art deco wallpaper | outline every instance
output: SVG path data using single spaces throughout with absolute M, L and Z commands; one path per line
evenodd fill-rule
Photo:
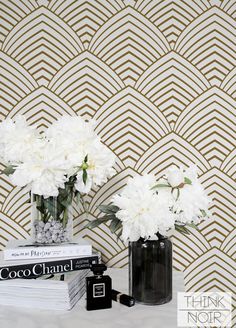
M 221 290 L 234 292 L 235 266 L 235 177 L 235 158 L 236 58 L 235 54 L 236 46 L 236 0 L 230 0 L 82 0 L 1 0 L 0 52 L 1 96 L 0 119 L 13 118 L 18 114 L 24 114 L 29 122 L 43 130 L 62 114 L 77 115 L 97 119 L 96 129 L 103 141 L 117 156 L 116 175 L 105 185 L 91 192 L 87 199 L 89 206 L 89 216 L 75 206 L 75 232 L 91 240 L 95 248 L 102 250 L 104 260 L 111 266 L 127 266 L 127 247 L 110 234 L 108 227 L 104 225 L 92 231 L 84 228 L 88 220 L 99 215 L 97 207 L 100 203 L 109 201 L 110 196 L 124 186 L 128 177 L 137 173 L 152 172 L 159 178 L 170 164 L 184 165 L 195 162 L 198 166 L 201 180 L 213 201 L 212 207 L 213 219 L 199 225 L 200 230 L 189 236 L 183 236 L 176 232 L 174 239 L 174 267 L 185 272 L 186 290 L 198 291 Z M 4 176 L 0 176 L 0 245 L 2 250 L 10 239 L 27 238 L 30 232 L 30 206 L 27 192 L 14 187 Z

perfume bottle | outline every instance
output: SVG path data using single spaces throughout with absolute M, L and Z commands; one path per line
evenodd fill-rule
M 112 284 L 111 279 L 108 275 L 103 275 L 104 271 L 108 268 L 103 264 L 95 264 L 93 265 L 92 265 L 91 269 L 94 274 L 94 276 L 86 278 L 87 303 L 86 307 L 88 311 L 89 310 L 94 310 L 110 308 L 112 307 L 112 294 L 111 292 L 112 288 Z

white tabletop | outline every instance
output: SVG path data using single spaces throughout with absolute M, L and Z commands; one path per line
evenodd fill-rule
M 157 306 L 148 306 L 137 304 L 130 308 L 113 301 L 111 309 L 92 311 L 86 311 L 85 306 L 85 298 L 81 299 L 75 307 L 70 311 L 66 312 L 58 311 L 32 310 L 21 308 L 16 308 L 4 306 L 0 306 L 0 327 L 3 328 L 96 328 L 154 328 L 177 328 L 177 291 L 184 291 L 184 286 L 183 273 L 179 272 L 174 272 L 173 279 L 173 297 L 172 301 L 166 304 Z M 109 269 L 108 273 L 112 278 L 113 288 L 126 293 L 128 289 L 128 273 L 127 269 Z

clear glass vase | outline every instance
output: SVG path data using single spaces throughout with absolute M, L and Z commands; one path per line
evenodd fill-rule
M 33 194 L 31 197 L 31 204 L 32 226 L 31 234 L 34 243 L 39 244 L 59 244 L 69 242 L 73 239 L 73 221 L 72 202 L 72 198 L 68 201 L 64 200 L 64 205 L 59 201 L 58 197 L 49 197 L 45 199 L 43 196 Z
M 129 293 L 135 298 L 136 302 L 148 305 L 155 305 L 167 303 L 172 299 L 172 243 L 168 238 L 158 234 L 159 240 L 149 240 L 139 239 L 138 241 L 129 243 Z

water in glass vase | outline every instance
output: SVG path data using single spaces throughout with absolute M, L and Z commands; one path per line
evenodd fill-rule
M 31 195 L 32 231 L 32 236 L 34 243 L 41 244 L 59 244 L 71 241 L 73 236 L 73 221 L 72 204 L 72 200 L 64 203 L 64 205 L 59 202 L 58 197 L 51 197 L 45 198 L 42 196 L 37 195 L 33 194 L 35 195 Z
M 159 235 L 159 240 L 145 240 L 140 238 L 138 241 L 129 243 L 129 285 L 130 293 L 135 299 L 139 303 L 147 305 L 155 305 L 167 303 L 172 299 L 172 242 L 166 237 Z

